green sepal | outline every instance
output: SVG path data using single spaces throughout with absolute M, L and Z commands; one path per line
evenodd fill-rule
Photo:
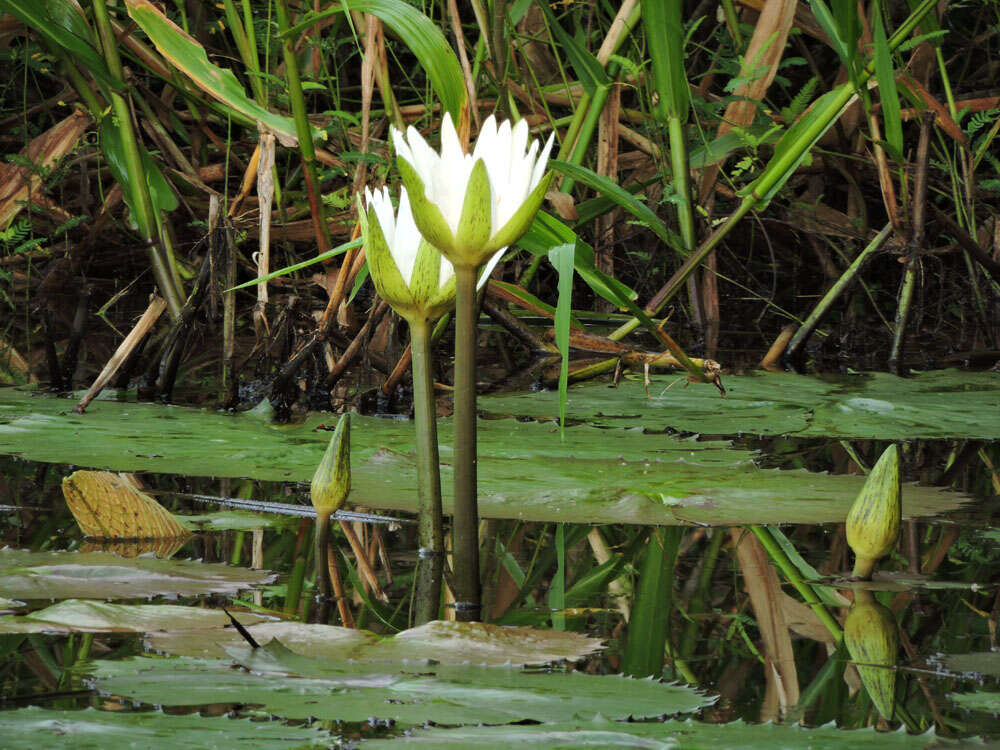
M 441 264 L 441 254 L 426 240 L 422 238 L 420 244 L 411 277 L 409 290 L 417 305 L 422 306 L 432 298 L 437 291 L 439 285 Z
M 332 513 L 341 507 L 349 494 L 351 486 L 350 443 L 350 414 L 346 413 L 341 416 L 327 449 L 312 479 L 311 486 L 311 501 L 319 514 Z
M 398 312 L 404 316 L 412 311 L 415 306 L 414 297 L 404 280 L 387 243 L 373 207 L 369 208 L 367 214 L 361 206 L 359 197 L 359 217 L 362 227 L 362 234 L 365 244 L 365 252 L 370 274 L 379 296 L 388 303 Z
M 543 177 L 518 210 L 504 226 L 492 236 L 482 250 L 482 254 L 486 260 L 499 249 L 513 245 L 522 237 L 531 225 L 543 202 L 554 173 L 550 172 Z
M 477 159 L 473 167 L 467 185 L 460 219 L 455 241 L 456 251 L 466 263 L 477 265 L 483 263 L 481 249 L 490 240 L 492 225 L 492 212 L 491 208 L 492 196 L 488 173 L 483 159 Z
M 402 157 L 397 156 L 397 165 L 410 199 L 411 211 L 415 222 L 422 235 L 434 246 L 447 257 L 452 258 L 455 246 L 455 239 L 447 222 L 437 205 L 427 198 L 425 186 L 415 168 Z
M 456 276 L 453 274 L 449 279 L 423 306 L 427 320 L 435 320 L 447 312 L 453 309 L 455 305 L 456 289 Z

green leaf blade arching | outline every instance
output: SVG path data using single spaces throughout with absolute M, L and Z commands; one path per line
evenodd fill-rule
M 458 59 L 442 32 L 433 21 L 416 8 L 401 0 L 343 0 L 320 12 L 307 14 L 302 21 L 289 29 L 289 34 L 294 35 L 314 25 L 317 21 L 347 10 L 372 14 L 396 34 L 416 57 L 441 101 L 443 109 L 450 113 L 454 122 L 458 122 L 467 98 L 463 74 Z
M 192 37 L 171 21 L 148 0 L 128 0 L 129 15 L 151 39 L 159 52 L 199 88 L 225 106 L 274 133 L 284 146 L 295 146 L 298 140 L 294 119 L 270 111 L 248 96 L 245 90 L 231 70 L 219 67 L 211 63 L 204 48 Z M 313 134 L 314 140 L 320 141 L 324 139 L 323 133 L 317 130 Z
M 655 234 L 669 246 L 675 249 L 683 257 L 687 257 L 680 238 L 668 228 L 656 214 L 636 197 L 613 181 L 581 166 L 553 159 L 549 161 L 551 168 L 594 190 L 613 201 L 645 224 L 647 228 Z

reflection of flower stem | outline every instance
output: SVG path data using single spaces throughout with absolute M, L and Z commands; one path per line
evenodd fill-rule
M 442 507 L 432 361 L 430 346 L 432 327 L 427 319 L 409 320 L 412 356 L 419 506 L 418 523 L 419 554 L 414 609 L 414 624 L 419 625 L 437 619 L 440 599 L 444 549 L 442 523 Z
M 798 569 L 791 561 L 766 527 L 755 525 L 749 527 L 761 543 L 771 559 L 782 572 L 786 579 L 798 590 L 806 604 L 810 606 L 832 635 L 838 644 L 843 640 L 843 632 L 839 624 L 822 602 L 811 585 L 805 581 Z
M 454 379 L 454 495 L 453 542 L 456 606 L 456 616 L 459 621 L 478 621 L 480 604 L 477 487 L 476 398 L 477 270 L 474 266 L 455 266 L 456 278 L 456 333 Z
M 326 553 L 329 540 L 330 518 L 330 512 L 322 513 L 318 509 L 314 532 L 315 582 L 315 589 L 318 608 L 315 621 L 321 624 L 327 624 L 332 596 L 332 588 Z

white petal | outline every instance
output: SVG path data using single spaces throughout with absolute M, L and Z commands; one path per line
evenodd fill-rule
M 493 271 L 504 255 L 507 249 L 505 246 L 494 254 L 487 262 L 482 269 L 477 285 L 477 289 L 482 289 L 488 281 Z
M 410 163 L 414 167 L 426 188 L 430 188 L 428 184 L 432 182 L 434 173 L 440 159 L 439 155 L 429 146 L 417 130 L 411 126 L 407 132 L 407 140 L 412 151 L 413 159 Z
M 454 275 L 454 269 L 451 263 L 442 254 L 441 259 L 441 263 L 439 275 L 439 289 L 445 286 L 445 285 Z
M 445 113 L 442 124 L 441 147 L 441 157 L 443 161 L 447 162 L 456 160 L 464 156 L 464 152 L 449 113 Z
M 401 187 L 399 206 L 396 222 L 395 242 L 391 247 L 392 254 L 399 270 L 406 284 L 410 283 L 420 245 L 421 235 L 413 219 L 406 187 Z
M 554 142 L 554 133 L 552 133 L 549 138 L 538 159 L 533 168 L 529 191 L 534 189 L 539 183 L 545 173 L 548 159 Z
M 406 141 L 404 133 L 394 127 L 390 127 L 391 136 L 397 155 L 402 157 L 412 165 L 414 161 L 412 151 Z
M 529 131 L 527 120 L 523 118 L 514 126 L 511 141 L 511 146 L 509 154 L 509 162 L 512 167 L 519 161 L 524 158 L 526 146 L 528 141 Z
M 395 231 L 395 218 L 390 196 L 387 188 L 383 186 L 382 190 L 378 190 L 371 196 L 370 205 L 373 207 L 383 235 L 388 247 L 391 251 L 394 243 Z

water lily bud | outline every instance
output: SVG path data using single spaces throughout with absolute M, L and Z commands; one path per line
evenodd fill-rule
M 333 513 L 341 507 L 349 494 L 351 485 L 350 446 L 350 413 L 345 413 L 341 417 L 328 446 L 311 482 L 311 497 L 312 503 L 320 515 Z
M 882 455 L 868 476 L 862 490 L 852 506 L 846 521 L 846 533 L 848 542 L 855 554 L 854 576 L 861 578 L 870 578 L 876 561 L 893 550 L 898 540 L 901 521 L 901 485 L 899 455 L 895 445 L 891 445 Z
M 430 148 L 413 126 L 405 133 L 392 130 L 400 173 L 411 197 L 413 215 L 419 231 L 455 265 L 479 267 L 519 239 L 529 227 L 541 205 L 552 177 L 544 173 L 553 141 L 551 136 L 539 155 L 539 143 L 536 139 L 528 146 L 528 125 L 524 119 L 513 126 L 507 120 L 498 127 L 492 115 L 483 125 L 472 154 L 464 152 L 448 114 L 443 119 L 440 154 Z
M 865 688 L 879 712 L 887 720 L 891 720 L 894 710 L 896 680 L 897 674 L 895 668 L 899 644 L 896 621 L 890 609 L 876 601 L 871 591 L 856 590 L 855 601 L 845 623 L 844 640 L 852 659 L 855 663 Z

